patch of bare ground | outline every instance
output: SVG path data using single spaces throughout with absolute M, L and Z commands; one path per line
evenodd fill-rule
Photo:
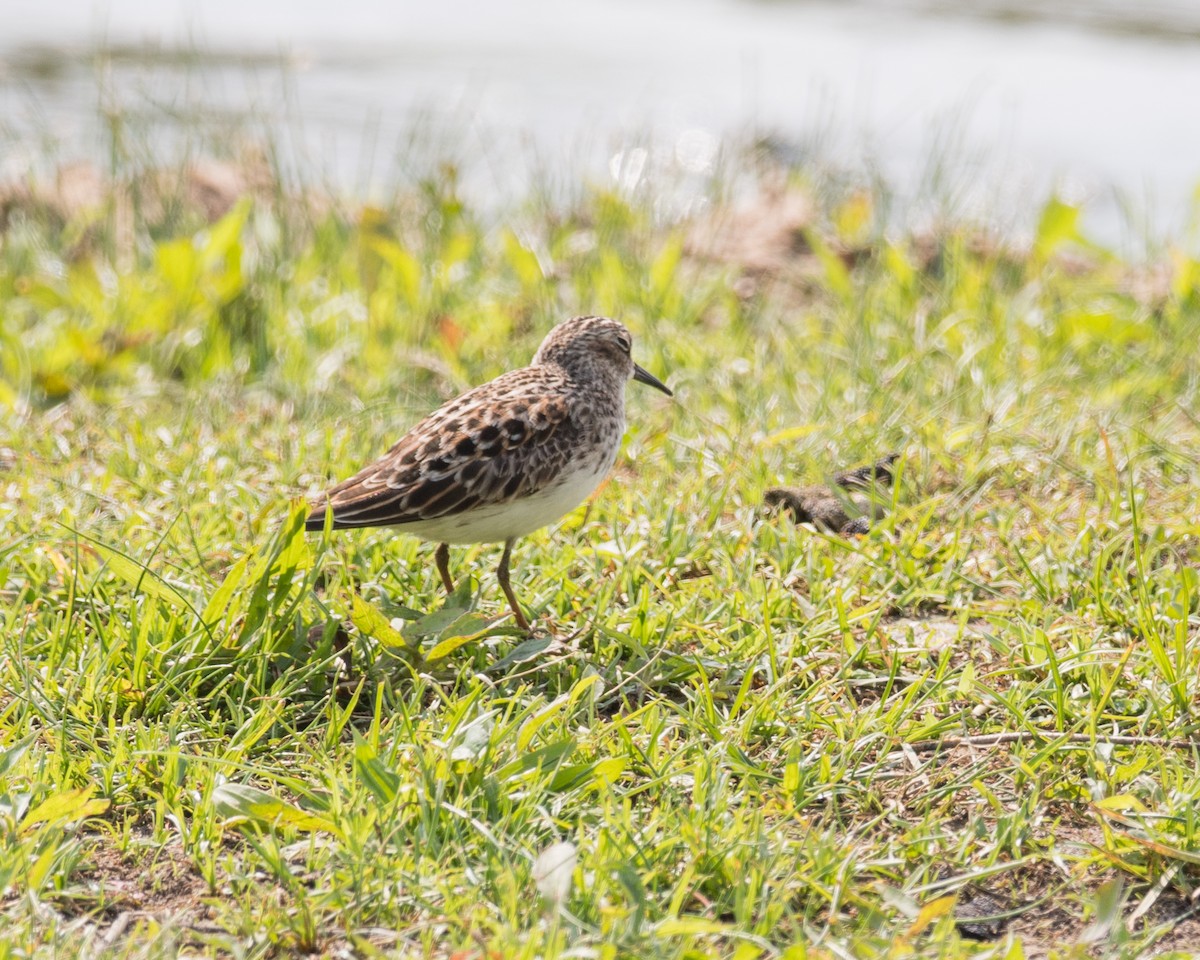
M 345 958 L 364 946 L 377 950 L 393 947 L 404 938 L 402 932 L 382 927 L 358 928 L 350 935 L 338 924 L 320 925 L 309 932 L 310 939 L 300 939 L 294 931 L 276 930 L 269 936 L 259 929 L 255 917 L 238 912 L 238 899 L 227 885 L 214 893 L 179 847 L 158 847 L 143 856 L 129 856 L 102 842 L 92 847 L 76 880 L 53 904 L 86 946 L 81 955 L 99 956 L 155 941 L 166 942 L 183 955 L 236 956 L 252 945 L 263 946 L 265 936 L 274 946 L 270 956 L 304 956 L 318 958 Z M 262 875 L 256 896 L 260 906 L 286 912 L 287 893 Z
M 1200 897 L 1188 895 L 1187 883 L 1170 884 L 1158 878 L 1171 876 L 1160 871 L 1155 882 L 1145 882 L 1120 869 L 1104 867 L 1104 852 L 1112 846 L 1087 804 L 1052 802 L 1043 807 L 1026 848 L 1044 851 L 1040 857 L 965 886 L 961 891 L 953 915 L 962 936 L 983 941 L 1020 940 L 1027 960 L 1047 960 L 1065 948 L 1083 949 L 1086 956 L 1102 957 L 1118 933 L 1145 948 L 1149 957 L 1172 950 L 1189 951 L 1200 949 Z M 946 827 L 952 830 L 964 829 L 975 815 L 989 821 L 985 805 L 963 802 L 955 787 L 966 781 L 983 781 L 1004 804 L 1017 799 L 1010 775 L 1016 770 L 1006 746 L 989 749 L 958 747 L 945 751 L 906 781 L 897 781 L 890 792 L 901 811 L 919 808 L 932 795 L 946 793 Z M 1120 919 L 1108 927 L 1095 913 L 1102 889 L 1116 880 L 1124 887 Z
M 1015 914 L 994 939 L 1005 936 L 1021 941 L 1027 960 L 1048 960 L 1064 948 L 1083 947 L 1089 957 L 1107 956 L 1107 948 L 1120 932 L 1098 923 L 1094 908 L 1101 887 L 1117 877 L 1116 871 L 1097 871 L 1082 878 L 1064 881 L 1060 870 L 1048 862 L 1017 870 L 986 891 Z M 1147 956 L 1156 956 L 1169 951 L 1192 951 L 1200 949 L 1200 920 L 1196 903 L 1174 891 L 1163 892 L 1143 913 L 1140 908 L 1148 892 L 1147 885 L 1139 884 L 1125 888 L 1126 899 L 1119 922 L 1132 941 L 1139 943 Z
M 179 939 L 192 940 L 194 933 L 211 926 L 210 890 L 181 849 L 160 846 L 151 854 L 141 857 L 127 856 L 102 842 L 92 848 L 77 879 L 57 901 L 55 906 L 63 913 L 80 921 L 77 925 L 98 951 L 112 948 L 139 930 L 177 930 Z

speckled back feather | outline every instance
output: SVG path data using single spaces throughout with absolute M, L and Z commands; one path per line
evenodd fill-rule
M 322 530 L 327 505 L 332 508 L 334 528 L 413 524 L 518 500 L 550 487 L 582 458 L 598 471 L 607 470 L 624 430 L 624 385 L 634 367 L 627 351 L 622 355 L 605 348 L 616 332 L 628 337 L 621 324 L 602 318 L 585 317 L 568 321 L 552 329 L 529 367 L 507 373 L 452 400 L 423 419 L 375 463 L 330 489 L 307 518 L 306 529 Z

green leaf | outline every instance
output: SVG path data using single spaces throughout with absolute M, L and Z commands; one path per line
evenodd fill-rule
M 358 778 L 381 804 L 390 805 L 399 793 L 402 781 L 400 777 L 383 763 L 369 744 L 360 740 L 355 746 L 354 754 L 355 768 Z
M 312 563 L 312 554 L 305 536 L 305 524 L 309 510 L 308 504 L 301 500 L 294 500 L 291 505 L 288 516 L 277 532 L 275 542 L 275 548 L 270 567 L 272 572 L 279 573 L 308 569 Z
M 520 643 L 498 661 L 491 665 L 489 671 L 495 673 L 501 673 L 514 666 L 524 663 L 537 657 L 553 644 L 553 638 L 549 636 L 539 636 L 530 638 Z
M 1132 811 L 1144 812 L 1148 809 L 1134 794 L 1118 794 L 1095 801 L 1094 806 L 1101 809 L 1122 812 Z
M 68 276 L 68 290 L 78 305 L 93 319 L 106 321 L 110 320 L 107 297 L 99 279 L 94 261 L 89 258 L 71 266 Z
M 494 771 L 492 776 L 500 783 L 521 777 L 534 770 L 552 767 L 564 757 L 573 753 L 576 748 L 575 738 L 567 738 L 527 753 Z
M 95 788 L 90 786 L 60 792 L 52 795 L 29 811 L 22 820 L 21 829 L 23 833 L 38 823 L 70 822 L 101 814 L 107 810 L 110 804 L 106 799 L 92 799 Z
M 562 708 L 567 704 L 569 695 L 564 694 L 538 710 L 527 720 L 523 723 L 517 735 L 516 746 L 519 752 L 528 748 L 539 729 L 552 718 L 561 712 Z
M 366 247 L 392 269 L 397 282 L 399 290 L 409 304 L 415 304 L 420 297 L 421 279 L 421 268 L 417 259 L 392 239 L 379 235 L 372 235 L 365 239 Z
M 191 601 L 177 589 L 157 574 L 127 556 L 104 544 L 96 543 L 95 546 L 104 559 L 105 565 L 109 570 L 128 583 L 137 591 L 164 601 L 178 607 L 193 610 Z
M 228 820 L 235 821 L 241 819 L 274 826 L 279 825 L 288 826 L 303 832 L 325 831 L 340 836 L 341 832 L 333 822 L 326 818 L 303 810 L 255 787 L 243 784 L 226 783 L 219 786 L 213 791 L 212 800 L 218 815 Z
M 628 862 L 618 864 L 614 871 L 619 881 L 629 895 L 635 906 L 640 909 L 644 908 L 647 904 L 646 890 L 639 874 Z M 661 921 L 660 925 L 669 921 Z
M 1078 242 L 1081 238 L 1078 226 L 1081 212 L 1079 207 L 1065 203 L 1056 197 L 1049 200 L 1043 209 L 1035 235 L 1034 248 L 1035 255 L 1044 260 L 1050 256 L 1068 242 Z
M 476 245 L 474 238 L 468 233 L 459 231 L 449 237 L 442 249 L 440 259 L 444 267 L 448 269 L 453 266 L 468 259 L 474 250 Z
M 480 614 L 458 611 L 451 608 L 442 610 L 408 626 L 404 630 L 405 635 L 424 632 L 431 624 L 440 626 L 438 642 L 424 655 L 425 661 L 432 662 L 444 658 L 459 648 L 487 634 L 490 628 L 490 620 Z M 442 621 L 455 613 L 459 614 L 445 626 L 441 627 Z
M 550 789 L 557 792 L 584 787 L 601 789 L 611 784 L 623 773 L 627 763 L 626 759 L 614 757 L 591 763 L 572 765 L 559 769 L 551 780 Z
M 210 268 L 237 248 L 250 212 L 251 206 L 249 198 L 243 197 L 235 205 L 222 219 L 208 228 L 206 238 L 200 253 L 201 263 L 206 269 Z
M 932 924 L 952 911 L 957 900 L 957 895 L 953 894 L 938 898 L 923 905 L 907 931 L 906 936 L 911 939 L 921 934 Z
M 229 567 L 222 581 L 214 592 L 205 608 L 201 618 L 204 623 L 211 627 L 227 616 L 233 597 L 245 578 L 249 561 L 254 557 L 254 552 L 245 555 Z
M 907 288 L 911 286 L 916 278 L 917 272 L 904 249 L 894 244 L 887 243 L 884 247 L 883 261 L 888 271 L 902 287 Z
M 18 392 L 9 384 L 3 376 L 0 376 L 0 410 L 6 409 L 13 410 L 16 408 L 19 396 Z
M 667 918 L 659 922 L 655 928 L 655 935 L 661 938 L 677 936 L 691 936 L 721 934 L 729 932 L 732 928 L 729 924 L 701 917 L 681 917 L 679 918 Z
M 1004 960 L 1025 960 L 1025 956 L 1021 939 L 1018 936 L 1014 941 L 1004 956 Z
M 469 612 L 465 606 L 451 605 L 448 600 L 447 605 L 418 619 L 405 624 L 403 631 L 404 636 L 414 642 L 418 641 L 423 638 L 440 637 Z
M 427 662 L 434 662 L 448 656 L 461 647 L 473 641 L 479 634 L 452 636 L 435 644 L 424 657 Z
M 541 266 L 535 253 L 524 246 L 513 231 L 507 230 L 504 235 L 504 246 L 505 256 L 522 286 L 526 288 L 534 287 L 542 282 L 543 276 Z
M 6 776 L 16 765 L 39 736 L 35 733 L 13 743 L 0 754 L 0 777 Z
M 190 237 L 162 243 L 156 248 L 156 258 L 159 272 L 183 306 L 190 306 L 192 301 L 199 274 L 199 258 Z
M 1200 285 L 1200 260 L 1192 259 L 1183 252 L 1178 250 L 1171 250 L 1171 257 L 1172 264 L 1171 289 L 1172 296 L 1177 300 L 1183 300 L 1190 296 Z
M 967 697 L 973 692 L 975 683 L 975 677 L 976 673 L 973 661 L 968 661 L 963 669 L 956 687 L 956 694 L 960 697 Z
M 572 708 L 586 694 L 599 684 L 600 689 L 593 694 L 593 701 L 604 691 L 604 682 L 599 673 L 589 673 L 574 684 L 569 693 L 568 709 Z
M 415 645 L 393 627 L 383 614 L 356 593 L 350 596 L 350 619 L 357 629 L 389 648 L 404 650 L 412 650 Z
M 1124 887 L 1123 878 L 1119 875 L 1099 886 L 1096 893 L 1094 918 L 1078 935 L 1079 943 L 1097 943 L 1106 939 L 1122 920 L 1122 909 L 1124 901 Z
M 653 295 L 660 298 L 668 291 L 673 281 L 683 253 L 683 243 L 681 238 L 677 236 L 671 238 L 655 258 L 650 267 L 649 274 L 650 287 Z
M 833 249 L 828 246 L 815 230 L 808 230 L 803 233 L 806 239 L 821 265 L 825 274 L 827 286 L 840 300 L 849 301 L 853 295 L 853 285 L 850 273 L 846 265 Z
M 858 191 L 834 209 L 831 216 L 832 221 L 839 237 L 848 243 L 861 244 L 866 241 L 874 213 L 874 206 L 870 193 L 866 191 Z
M 61 848 L 58 844 L 50 843 L 46 847 L 29 868 L 24 878 L 27 889 L 36 892 L 40 890 L 48 877 Z

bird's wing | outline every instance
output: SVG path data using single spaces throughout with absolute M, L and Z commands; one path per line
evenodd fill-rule
M 527 368 L 506 374 L 447 403 L 416 425 L 378 461 L 330 489 L 315 505 L 306 523 L 307 530 L 322 530 L 327 506 L 332 508 L 334 528 L 395 525 L 453 515 L 483 505 L 509 502 L 545 485 L 558 469 L 574 441 L 575 425 L 571 418 L 566 377 L 552 371 Z

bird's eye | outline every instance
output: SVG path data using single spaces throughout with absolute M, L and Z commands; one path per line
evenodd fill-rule
M 628 354 L 631 352 L 631 338 L 623 334 L 618 336 L 617 341 L 622 351 Z

